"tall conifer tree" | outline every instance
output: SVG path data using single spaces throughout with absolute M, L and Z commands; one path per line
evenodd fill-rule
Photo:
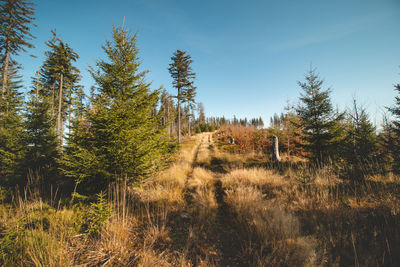
M 396 84 L 398 85 L 395 85 L 395 89 L 399 94 L 399 95 L 395 97 L 395 105 L 388 109 L 394 116 L 395 118 L 392 124 L 393 124 L 392 128 L 394 133 L 395 138 L 393 141 L 393 148 L 394 166 L 394 170 L 396 173 L 400 173 L 400 121 L 400 84 Z
M 68 140 L 69 145 L 63 160 L 63 170 L 66 175 L 75 178 L 77 183 L 85 184 L 87 190 L 94 191 L 104 189 L 109 183 L 117 180 L 126 179 L 130 182 L 135 182 L 146 177 L 160 167 L 168 155 L 168 140 L 166 136 L 165 127 L 160 126 L 161 117 L 154 114 L 154 107 L 158 101 L 159 90 L 151 92 L 149 83 L 145 82 L 146 71 L 142 72 L 139 70 L 140 64 L 136 42 L 136 35 L 132 35 L 124 27 L 120 28 L 113 27 L 112 41 L 107 41 L 103 48 L 107 56 L 107 60 L 97 60 L 97 70 L 91 69 L 92 75 L 97 85 L 98 93 L 91 98 L 91 106 L 85 116 L 86 118 L 79 123 L 75 123 L 72 135 Z
M 192 70 L 191 65 L 192 61 L 191 56 L 180 50 L 176 50 L 171 58 L 172 62 L 169 66 L 169 71 L 173 79 L 173 86 L 178 89 L 177 96 L 178 122 L 178 142 L 181 143 L 181 103 L 194 103 L 195 92 L 194 79 L 196 75 Z
M 18 66 L 11 64 L 8 69 L 6 88 L 7 93 L 4 98 L 0 98 L 1 105 L 0 106 L 0 177 L 5 180 L 1 181 L 10 184 L 14 184 L 16 181 L 17 171 L 23 157 L 24 151 L 24 147 L 23 145 L 25 137 L 21 113 L 21 109 L 23 101 L 21 92 L 22 84 L 21 76 L 18 73 Z
M 56 125 L 60 151 L 62 152 L 64 127 L 64 122 L 69 116 L 68 112 L 71 110 L 64 104 L 71 102 L 73 95 L 79 86 L 76 86 L 80 79 L 79 70 L 71 64 L 80 58 L 67 43 L 65 43 L 57 37 L 55 30 L 54 29 L 52 39 L 45 44 L 51 49 L 45 53 L 46 59 L 40 71 L 41 79 L 43 86 L 42 94 L 48 97 L 50 105 L 52 116 Z
M 58 144 L 56 130 L 54 126 L 54 120 L 51 116 L 50 104 L 49 99 L 42 92 L 43 86 L 36 77 L 33 82 L 33 87 L 29 95 L 29 99 L 27 103 L 26 121 L 27 143 L 27 150 L 24 162 L 24 175 L 32 175 L 36 178 L 40 178 L 42 185 L 49 185 L 54 183 L 58 176 L 57 167 L 58 166 L 57 161 L 59 157 L 59 152 L 57 148 Z
M 316 162 L 322 163 L 330 158 L 334 151 L 332 145 L 335 141 L 335 137 L 333 133 L 336 131 L 335 127 L 337 122 L 343 118 L 343 114 L 334 114 L 329 95 L 330 93 L 330 89 L 323 90 L 322 86 L 323 82 L 318 76 L 312 68 L 305 77 L 306 81 L 304 82 L 298 82 L 299 86 L 304 90 L 300 97 L 300 103 L 296 110 L 301 120 L 300 125 L 303 135 L 302 137 L 306 151 L 310 153 L 310 158 Z
M 7 92 L 7 86 L 10 61 L 13 62 L 12 56 L 17 55 L 21 52 L 26 52 L 25 48 L 32 48 L 33 46 L 29 41 L 34 37 L 30 32 L 31 24 L 34 19 L 34 13 L 33 2 L 26 0 L 2 0 L 0 6 L 0 46 L 2 69 L 2 98 L 4 99 Z

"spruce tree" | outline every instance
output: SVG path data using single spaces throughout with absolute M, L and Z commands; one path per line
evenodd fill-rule
M 169 148 L 168 138 L 166 136 L 165 126 L 160 126 L 161 116 L 154 114 L 154 107 L 159 99 L 159 90 L 150 91 L 150 84 L 145 82 L 146 71 L 141 72 L 136 43 L 136 35 L 132 36 L 130 32 L 124 28 L 113 28 L 112 41 L 107 41 L 103 48 L 107 56 L 107 60 L 100 60 L 96 62 L 97 70 L 91 68 L 91 73 L 97 85 L 98 94 L 94 94 L 91 98 L 91 104 L 83 119 L 74 123 L 72 135 L 68 139 L 68 145 L 63 161 L 63 172 L 68 176 L 73 177 L 78 184 L 82 183 L 88 191 L 97 191 L 103 189 L 111 182 L 126 179 L 130 182 L 136 182 L 146 177 L 162 166 L 168 156 Z
M 181 103 L 194 103 L 195 92 L 194 79 L 196 75 L 192 70 L 191 65 L 192 61 L 191 56 L 184 51 L 176 50 L 171 58 L 172 62 L 169 66 L 169 71 L 173 79 L 173 86 L 178 89 L 177 96 L 178 124 L 178 142 L 181 143 Z
M 285 108 L 285 112 L 282 117 L 282 129 L 286 140 L 285 145 L 286 143 L 286 151 L 288 156 L 292 155 L 301 155 L 302 153 L 301 131 L 300 124 L 300 119 L 296 112 L 295 107 L 287 103 Z
M 396 151 L 395 150 L 398 138 L 396 135 L 393 128 L 394 128 L 392 122 L 391 122 L 386 114 L 383 118 L 383 122 L 382 129 L 379 134 L 378 138 L 379 142 L 379 159 L 383 161 L 382 162 L 386 164 L 386 169 L 388 170 L 392 170 L 395 164 L 394 160 L 396 156 L 395 157 Z
M 7 86 L 9 69 L 9 65 L 13 62 L 12 56 L 19 55 L 20 52 L 26 52 L 25 48 L 32 48 L 33 46 L 29 41 L 34 37 L 30 32 L 31 24 L 34 19 L 34 13 L 33 2 L 26 0 L 2 0 L 0 6 L 0 52 L 2 52 L 1 58 L 2 68 L 2 98 L 4 99 L 7 92 Z
M 394 133 L 395 139 L 393 143 L 393 146 L 392 151 L 393 149 L 394 164 L 393 168 L 396 173 L 400 173 L 400 120 L 400 84 L 396 84 L 398 85 L 395 85 L 395 89 L 399 94 L 399 95 L 395 97 L 395 105 L 388 109 L 393 115 L 395 118 L 392 123 L 391 129 L 392 128 Z
M 14 64 L 11 64 L 8 69 L 6 88 L 7 93 L 4 98 L 0 98 L 0 171 L 1 183 L 12 185 L 18 182 L 17 179 L 19 167 L 24 154 L 24 147 L 23 145 L 25 137 L 21 113 L 21 108 L 23 103 L 21 90 L 22 86 L 22 82 L 21 77 L 18 73 L 19 67 Z
M 322 89 L 323 81 L 318 76 L 312 68 L 309 72 L 305 77 L 306 81 L 304 82 L 297 82 L 303 91 L 300 97 L 300 103 L 296 110 L 301 120 L 300 125 L 302 132 L 302 138 L 304 143 L 304 147 L 313 161 L 319 163 L 325 163 L 334 153 L 335 133 L 337 122 L 344 118 L 342 113 L 334 114 L 329 95 L 331 91 L 329 88 L 325 90 Z
M 46 59 L 40 71 L 40 79 L 43 84 L 42 94 L 48 97 L 50 105 L 52 117 L 55 119 L 54 121 L 57 131 L 59 142 L 59 148 L 62 152 L 64 127 L 64 121 L 71 115 L 69 114 L 70 108 L 64 104 L 70 103 L 75 92 L 79 87 L 77 84 L 80 78 L 79 70 L 71 64 L 79 59 L 79 57 L 67 43 L 65 43 L 57 37 L 55 30 L 54 29 L 52 39 L 46 43 L 50 50 L 45 53 Z
M 353 99 L 353 110 L 348 113 L 348 126 L 344 125 L 343 129 L 347 129 L 347 133 L 344 142 L 343 151 L 345 152 L 344 157 L 349 166 L 354 172 L 353 174 L 354 178 L 362 178 L 366 173 L 367 167 L 369 170 L 372 165 L 370 161 L 376 159 L 378 148 L 378 141 L 375 128 L 369 120 L 366 110 L 358 105 L 355 99 Z
M 57 147 L 57 137 L 56 130 L 54 126 L 54 119 L 52 119 L 51 114 L 49 99 L 45 97 L 42 93 L 43 88 L 37 78 L 33 82 L 33 88 L 29 95 L 29 101 L 27 102 L 26 121 L 27 143 L 27 150 L 24 162 L 24 175 L 39 179 L 42 185 L 47 185 L 54 184 L 58 176 L 57 168 L 58 166 L 57 161 L 59 158 L 59 153 Z

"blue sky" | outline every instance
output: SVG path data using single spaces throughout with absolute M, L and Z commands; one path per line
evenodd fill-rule
M 95 60 L 105 57 L 101 47 L 109 36 L 113 24 L 120 25 L 125 15 L 125 24 L 133 32 L 137 32 L 142 69 L 151 70 L 146 79 L 152 82 L 154 89 L 162 85 L 171 93 L 175 93 L 168 70 L 168 65 L 173 52 L 178 49 L 187 51 L 194 61 L 192 66 L 197 75 L 196 83 L 198 95 L 197 100 L 204 103 L 207 116 L 246 117 L 262 117 L 267 121 L 271 115 L 282 111 L 287 101 L 296 102 L 301 90 L 296 81 L 303 81 L 311 62 L 325 81 L 324 85 L 332 89 L 332 103 L 342 109 L 350 106 L 353 95 L 367 107 L 373 120 L 380 120 L 385 106 L 393 105 L 395 93 L 393 83 L 400 83 L 400 0 L 323 1 L 268 0 L 129 0 L 36 0 L 36 27 L 32 32 L 37 37 L 33 42 L 36 48 L 30 50 L 37 58 L 21 55 L 18 60 L 23 66 L 24 81 L 29 81 L 43 61 L 46 47 L 43 43 L 51 37 L 50 30 L 56 28 L 60 38 L 69 44 L 81 57 L 76 65 L 82 72 L 82 84 L 88 90 L 94 83 L 87 71 L 88 66 L 94 66 Z

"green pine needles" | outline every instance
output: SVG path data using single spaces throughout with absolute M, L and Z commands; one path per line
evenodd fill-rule
M 391 127 L 394 133 L 394 137 L 392 148 L 391 148 L 394 159 L 393 169 L 396 173 L 400 173 L 400 120 L 400 84 L 396 84 L 398 85 L 395 85 L 395 89 L 398 93 L 399 95 L 395 97 L 395 105 L 388 109 L 393 115 L 395 118 L 393 122 Z
M 159 99 L 159 90 L 150 91 L 150 83 L 145 82 L 146 71 L 139 71 L 140 62 L 138 58 L 138 49 L 136 45 L 136 35 L 132 35 L 127 29 L 113 27 L 112 41 L 107 41 L 103 48 L 109 60 L 100 60 L 96 62 L 97 70 L 91 69 L 91 73 L 97 84 L 98 93 L 91 96 L 91 104 L 84 117 L 73 123 L 73 133 L 68 140 L 69 145 L 63 160 L 64 167 L 63 171 L 65 175 L 75 178 L 78 184 L 83 183 L 84 190 L 95 191 L 106 188 L 109 183 L 120 180 L 125 179 L 132 183 L 142 180 L 163 166 L 170 153 L 170 142 L 166 132 L 166 126 L 161 126 L 162 114 L 155 115 L 154 111 Z
M 309 156 L 315 163 L 323 163 L 330 159 L 333 154 L 334 148 L 338 140 L 336 140 L 338 128 L 336 127 L 338 122 L 343 119 L 343 114 L 334 114 L 329 94 L 330 94 L 330 89 L 322 90 L 323 82 L 311 67 L 309 73 L 305 76 L 306 82 L 298 82 L 299 86 L 303 89 L 300 99 L 300 103 L 296 111 L 301 120 L 300 127 L 303 134 L 302 138 L 304 143 L 304 147 L 307 152 L 309 152 Z
M 87 227 L 86 231 L 89 235 L 94 236 L 98 236 L 101 232 L 102 231 L 104 226 L 108 220 L 111 216 L 112 210 L 107 200 L 105 192 L 101 192 L 96 195 L 97 199 L 97 201 L 92 203 L 89 210 L 88 209 L 87 220 Z

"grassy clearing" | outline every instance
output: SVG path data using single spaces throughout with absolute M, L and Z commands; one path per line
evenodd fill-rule
M 285 163 L 278 165 L 271 163 L 256 153 L 234 154 L 218 150 L 209 134 L 202 134 L 184 141 L 180 153 L 170 167 L 138 186 L 128 187 L 125 183 L 112 185 L 107 193 L 93 201 L 77 195 L 72 202 L 43 201 L 37 192 L 14 198 L 13 204 L 0 204 L 0 247 L 1 263 L 6 266 L 71 266 L 75 265 L 96 266 L 358 266 L 396 266 L 400 259 L 400 234 L 398 226 L 400 222 L 400 178 L 392 175 L 368 177 L 362 184 L 340 179 L 331 166 L 320 169 L 310 169 L 304 164 L 291 166 Z
M 271 170 L 257 169 L 242 169 L 229 172 L 222 179 L 226 192 L 226 202 L 235 214 L 237 221 L 237 228 L 243 240 L 248 240 L 243 250 L 248 252 L 247 256 L 252 265 L 262 266 L 267 264 L 291 266 L 313 266 L 317 265 L 328 266 L 334 265 L 343 266 L 355 265 L 360 266 L 393 266 L 400 261 L 398 257 L 400 234 L 397 226 L 400 221 L 399 210 L 399 180 L 392 177 L 372 177 L 362 184 L 353 184 L 339 180 L 328 170 L 319 170 L 313 173 L 309 183 L 304 184 L 301 177 L 304 172 L 291 170 L 291 175 L 283 176 Z M 251 260 L 251 255 L 256 257 Z

